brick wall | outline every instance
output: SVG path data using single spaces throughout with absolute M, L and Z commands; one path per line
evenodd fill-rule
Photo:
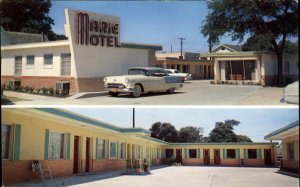
M 240 159 L 221 159 L 221 165 L 228 166 L 239 166 L 240 164 Z
M 185 165 L 203 165 L 204 163 L 203 159 L 194 158 L 191 158 L 187 159 L 182 159 L 182 164 Z
M 21 80 L 21 86 L 27 86 L 32 87 L 37 89 L 42 88 L 54 88 L 54 90 L 56 86 L 56 82 L 63 81 L 69 81 L 70 83 L 70 93 L 74 93 L 78 92 L 78 86 L 77 79 L 73 77 L 57 77 L 37 76 L 1 76 L 1 85 L 6 84 L 4 85 L 8 85 L 9 84 L 9 80 Z
M 265 164 L 264 165 L 264 160 L 262 159 L 246 159 L 244 160 L 245 166 L 264 166 Z
M 31 160 L 17 161 L 2 160 L 2 176 L 3 184 L 5 185 L 9 185 L 11 184 L 25 182 L 35 180 L 42 180 L 40 175 L 41 174 L 32 172 Z M 73 160 L 48 160 L 46 161 L 42 161 L 42 166 L 45 167 L 48 165 L 51 170 L 52 174 L 53 177 L 57 177 L 68 176 L 72 175 L 73 171 Z M 45 176 L 46 179 L 49 176 Z
M 125 159 L 108 159 L 98 160 L 94 159 L 92 162 L 92 167 L 94 172 L 107 171 L 114 170 L 118 170 L 125 169 L 126 165 L 126 163 Z
M 283 160 L 283 166 L 284 168 L 293 169 L 298 169 L 299 167 L 299 161 L 295 160 Z

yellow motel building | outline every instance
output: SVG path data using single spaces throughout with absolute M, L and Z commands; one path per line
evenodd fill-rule
M 276 161 L 276 147 L 277 143 L 267 142 L 239 143 L 170 143 L 156 139 L 150 137 L 150 131 L 140 128 L 122 128 L 97 120 L 81 115 L 64 110 L 49 108 L 6 108 L 1 110 L 2 116 L 1 120 L 2 140 L 2 171 L 3 185 L 7 185 L 35 180 L 40 180 L 40 176 L 32 171 L 32 161 L 37 160 L 41 161 L 42 165 L 50 167 L 53 178 L 54 177 L 70 176 L 74 174 L 81 174 L 91 172 L 95 172 L 119 170 L 125 170 L 127 160 L 138 160 L 141 166 L 145 161 L 153 165 L 170 164 L 171 160 L 182 163 L 184 165 L 211 165 L 234 166 L 274 166 Z
M 296 121 L 292 123 L 269 134 L 265 136 L 265 139 L 270 140 L 281 140 L 282 142 L 282 165 L 283 169 L 294 171 L 299 173 L 300 164 L 299 163 L 299 121 Z

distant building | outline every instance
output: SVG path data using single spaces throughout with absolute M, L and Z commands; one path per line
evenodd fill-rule
M 242 51 L 242 47 L 238 46 L 225 44 L 221 44 L 212 50 L 212 52 L 210 53 L 201 54 L 201 57 L 208 57 L 213 61 L 214 65 L 214 79 L 216 82 L 223 81 L 250 81 L 264 85 L 273 85 L 276 79 L 277 75 L 277 57 L 274 53 L 270 52 L 252 51 Z M 299 79 L 299 56 L 292 54 L 283 54 L 283 74 L 288 83 Z
M 273 132 L 272 132 L 264 137 L 267 140 L 281 140 L 282 142 L 282 162 L 283 160 L 282 166 L 285 170 L 286 169 L 297 172 L 298 173 L 300 172 L 299 167 L 300 169 L 299 156 L 299 121 L 296 121 L 292 123 Z
M 208 58 L 201 58 L 199 53 L 183 52 L 182 57 L 184 58 L 180 59 L 181 53 L 174 52 L 176 53 L 156 53 L 156 59 L 155 66 L 167 69 L 176 69 L 184 73 L 188 73 L 192 74 L 192 78 L 195 79 L 212 79 L 213 77 L 213 62 L 209 60 L 206 59 Z

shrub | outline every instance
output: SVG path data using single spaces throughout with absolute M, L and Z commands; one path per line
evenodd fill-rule
M 36 89 L 36 93 L 39 94 L 41 93 L 41 89 L 37 88 L 39 89 Z
M 33 87 L 29 87 L 29 93 L 33 93 L 34 89 Z
M 24 91 L 28 93 L 29 91 L 29 86 L 25 86 L 24 89 Z
M 53 88 L 49 88 L 49 92 L 52 96 L 54 93 L 54 89 Z
M 55 89 L 55 95 L 59 95 L 59 90 Z
M 47 88 L 43 88 L 41 89 L 43 93 L 43 94 L 47 94 L 48 90 Z

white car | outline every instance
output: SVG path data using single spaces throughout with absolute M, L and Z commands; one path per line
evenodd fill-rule
M 180 76 L 182 78 L 182 82 L 189 80 L 193 79 L 192 78 L 192 75 L 187 73 L 182 73 L 180 72 L 176 69 L 165 69 L 170 76 Z
M 131 93 L 135 97 L 139 97 L 142 93 L 153 92 L 163 92 L 174 93 L 175 89 L 179 89 L 183 87 L 180 77 L 170 76 L 168 74 L 165 70 L 161 68 L 147 67 L 136 67 L 128 69 L 128 75 L 116 76 L 105 77 L 103 81 L 104 81 L 104 89 L 109 92 L 109 95 L 114 96 L 118 96 L 119 93 Z
M 293 83 L 288 85 L 284 88 L 283 95 L 283 96 L 281 100 L 281 102 L 296 104 L 299 104 L 299 81 L 297 81 Z

